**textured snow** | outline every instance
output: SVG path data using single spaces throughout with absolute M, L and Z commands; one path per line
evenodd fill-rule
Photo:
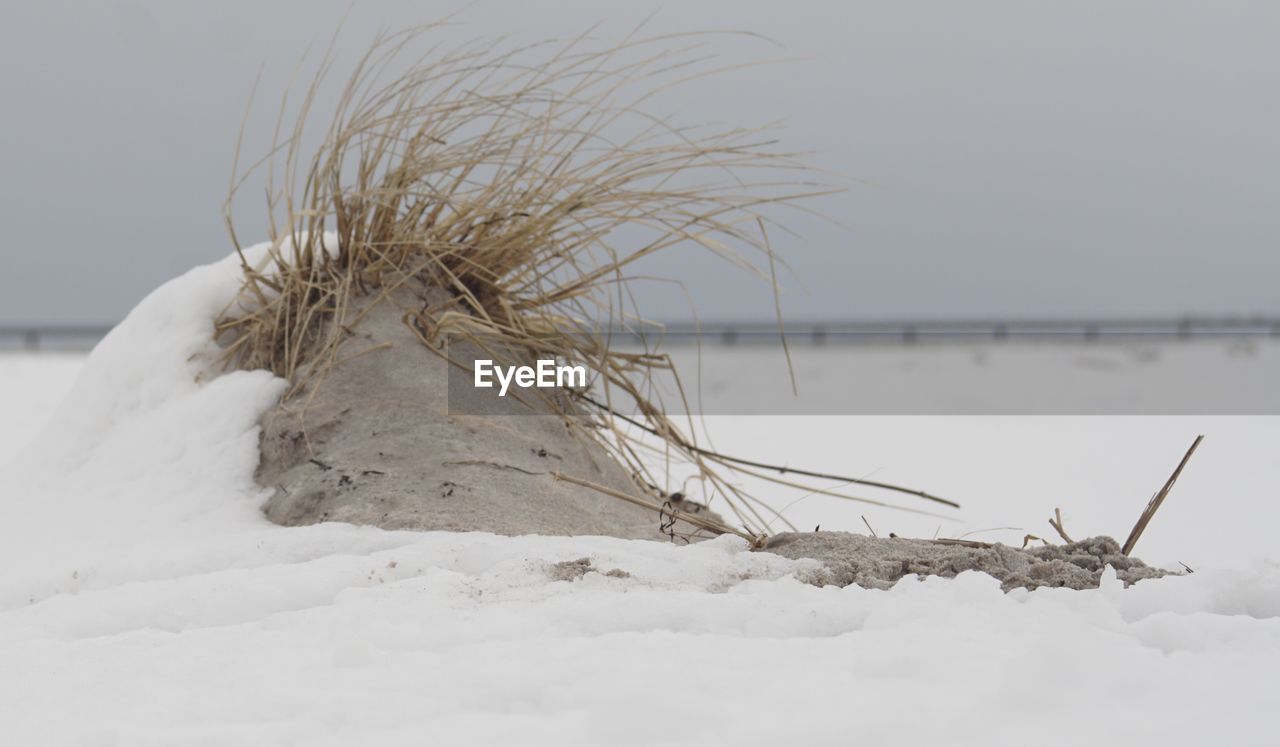
M 690 547 L 611 539 L 396 532 L 334 524 L 285 529 L 264 520 L 255 483 L 258 416 L 276 400 L 283 384 L 264 372 L 217 373 L 208 329 L 236 287 L 236 264 L 229 261 L 193 270 L 156 291 L 84 361 L 78 380 L 40 435 L 0 471 L 0 736 L 6 744 L 146 745 L 557 744 L 1074 744 L 1102 739 L 1119 744 L 1269 743 L 1280 667 L 1280 564 L 1269 540 L 1277 523 L 1273 419 L 739 419 L 718 445 L 855 470 L 952 489 L 972 508 L 945 532 L 953 535 L 1000 515 L 1039 531 L 1055 504 L 1085 533 L 1125 530 L 1199 428 L 1210 436 L 1141 544 L 1166 561 L 1185 553 L 1197 573 L 1123 586 L 1109 573 L 1097 591 L 1000 591 L 997 580 L 973 572 L 949 580 L 905 578 L 890 590 L 820 588 L 797 581 L 811 563 L 751 551 L 731 536 Z M 808 498 L 788 513 L 854 530 L 866 508 Z M 32 391 L 61 392 L 66 378 L 19 372 L 0 358 L 0 373 Z M 877 510 L 872 523 L 925 528 L 928 535 L 940 520 Z M 9 443 L 43 416 L 34 408 L 5 422 Z M 567 581 L 557 564 L 586 557 L 594 570 Z M 5 393 L 6 417 L 20 399 Z
M 791 564 L 726 539 L 691 549 L 616 540 L 432 534 L 371 540 L 368 532 L 334 526 L 322 531 L 276 530 L 292 538 L 235 567 L 59 596 L 0 617 L 0 699 L 14 707 L 2 720 L 14 743 L 54 743 L 73 737 L 100 744 L 580 744 L 767 744 L 865 740 L 872 744 L 1012 743 L 1033 734 L 1040 743 L 1069 744 L 1097 736 L 1134 743 L 1192 744 L 1235 739 L 1264 744 L 1280 658 L 1280 568 L 1144 582 L 1126 591 L 1111 578 L 1096 592 L 1001 593 L 995 580 L 979 574 L 904 582 L 887 592 L 809 587 L 785 575 Z M 598 567 L 627 570 L 630 579 L 589 573 L 576 582 L 549 580 L 550 562 L 587 554 Z

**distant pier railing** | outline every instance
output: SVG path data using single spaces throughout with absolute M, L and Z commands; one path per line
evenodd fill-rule
M 785 328 L 788 342 L 806 342 L 811 344 L 902 343 L 945 341 L 973 341 L 1030 340 L 1047 341 L 1166 340 L 1200 338 L 1239 338 L 1280 337 L 1280 317 L 1190 317 L 1167 319 L 967 319 L 818 322 L 787 322 Z M 672 342 L 700 340 L 728 345 L 778 342 L 779 329 L 776 323 L 743 324 L 739 323 L 718 324 L 710 323 L 697 326 L 684 324 L 669 325 L 663 330 L 644 335 L 651 339 L 664 338 Z M 640 337 L 639 333 L 627 332 L 633 338 Z
M 1066 341 L 1141 340 L 1169 340 L 1199 338 L 1280 338 L 1280 317 L 1253 316 L 1245 317 L 1214 317 L 1083 319 L 973 319 L 803 322 L 786 323 L 787 342 L 812 344 L 905 343 L 944 341 L 970 342 L 1013 340 Z M 695 342 L 700 338 L 704 344 L 736 345 L 777 343 L 780 334 L 776 323 L 727 322 L 698 324 L 677 323 L 647 330 L 643 336 L 651 342 L 661 340 L 674 344 Z M 0 350 L 89 350 L 111 329 L 111 325 L 0 325 Z M 616 332 L 619 341 L 639 342 L 642 334 L 632 330 Z
M 110 331 L 113 325 L 103 325 L 85 324 L 80 325 L 58 324 L 6 325 L 0 324 L 0 350 L 9 350 L 18 349 L 30 351 L 47 350 L 61 350 L 80 351 L 90 349 Z

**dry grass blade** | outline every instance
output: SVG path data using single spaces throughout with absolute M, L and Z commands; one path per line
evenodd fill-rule
M 1151 499 L 1132 529 L 1122 548 L 1122 554 L 1128 556 L 1155 514 L 1158 510 L 1199 445 L 1204 439 L 1204 435 L 1198 435 L 1174 471 L 1163 486 Z
M 964 547 L 974 549 L 989 549 L 995 546 L 992 543 L 954 538 L 937 538 L 939 539 L 926 540 L 934 544 Z
M 729 465 L 762 469 L 776 472 L 839 482 L 846 484 L 857 484 L 910 495 L 954 508 L 960 508 L 959 503 L 915 489 L 884 482 L 792 467 L 785 465 L 777 465 L 754 461 L 728 455 L 692 444 L 685 446 L 705 457 Z M 650 433 L 657 434 L 644 424 L 614 412 L 614 416 Z M 599 408 L 609 409 L 607 405 L 598 402 L 588 397 L 582 397 L 585 402 Z

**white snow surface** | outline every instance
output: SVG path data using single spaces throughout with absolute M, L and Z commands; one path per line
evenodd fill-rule
M 0 352 L 0 464 L 5 463 L 30 441 L 33 433 L 40 429 L 71 387 L 83 364 L 83 355 L 76 353 L 50 353 Z
M 766 419 L 731 430 L 728 446 L 789 449 L 794 462 L 847 449 L 849 462 L 882 458 L 870 446 L 910 448 L 917 475 L 953 481 L 968 503 L 982 504 L 981 485 L 1001 485 L 983 511 L 1045 517 L 1055 502 L 1087 524 L 1137 514 L 1147 493 L 1116 508 L 1110 495 L 1066 494 L 1064 485 L 1104 485 L 1119 474 L 1154 491 L 1180 454 L 1185 428 L 1212 425 L 1253 452 L 1210 451 L 1199 484 L 1193 480 L 1148 530 L 1156 548 L 1163 521 L 1200 565 L 1194 575 L 1141 582 L 1126 590 L 1110 575 L 1097 591 L 1001 592 L 995 579 L 969 572 L 953 580 L 907 578 L 889 591 L 810 587 L 795 579 L 806 564 L 752 551 L 732 536 L 690 547 L 611 539 L 396 532 L 337 524 L 285 529 L 268 523 L 258 509 L 265 493 L 254 483 L 259 415 L 281 394 L 283 383 L 265 372 L 219 373 L 209 329 L 238 287 L 237 259 L 193 270 L 152 293 L 84 362 L 78 380 L 40 435 L 0 470 L 0 743 L 20 745 L 503 745 L 1078 744 L 1083 740 L 1123 744 L 1271 743 L 1280 659 L 1280 564 L 1269 542 L 1280 513 L 1274 504 L 1274 419 L 1142 424 L 1159 444 L 1129 443 L 1134 470 L 1067 452 L 1073 465 L 1050 477 L 1018 466 L 1102 433 L 1131 434 L 1139 425 L 1073 418 L 1062 430 L 1051 421 L 879 420 L 874 434 L 852 426 L 836 446 L 837 420 Z M 66 377 L 34 375 L 0 358 L 0 375 L 36 390 L 60 391 Z M 1180 530 L 1202 521 L 1178 501 L 1243 524 L 1200 537 Z M 42 416 L 10 392 L 1 400 L 7 422 L 28 427 Z M 597 571 L 570 581 L 550 579 L 554 563 L 588 557 Z M 967 484 L 953 461 L 931 472 L 930 460 L 946 451 L 980 463 Z M 1213 497 L 1210 477 L 1230 476 L 1229 489 Z M 968 427 L 981 435 L 973 444 L 955 438 Z M 837 521 L 853 529 L 856 506 Z M 1006 450 L 981 462 L 994 443 Z M 819 511 L 808 498 L 796 510 Z

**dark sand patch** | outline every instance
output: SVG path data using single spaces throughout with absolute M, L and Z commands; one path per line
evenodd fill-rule
M 547 570 L 548 577 L 553 581 L 576 581 L 590 572 L 598 572 L 605 576 L 617 578 L 630 578 L 632 574 L 616 568 L 605 571 L 601 571 L 595 567 L 592 560 L 586 556 L 578 559 L 558 562 L 550 566 Z
M 1021 549 L 998 544 L 952 544 L 927 540 L 896 538 L 877 538 L 843 532 L 782 533 L 771 539 L 765 550 L 793 559 L 810 558 L 821 561 L 826 568 L 808 580 L 816 584 L 844 586 L 855 584 L 866 588 L 887 589 L 906 575 L 953 577 L 964 571 L 974 570 L 986 573 L 1000 580 L 1005 591 L 1017 588 L 1033 589 L 1043 587 L 1080 589 L 1097 588 L 1105 566 L 1112 566 L 1126 586 L 1140 580 L 1168 575 L 1167 571 L 1150 567 L 1138 559 L 1122 555 L 1118 543 L 1112 538 L 1101 536 L 1061 545 Z

